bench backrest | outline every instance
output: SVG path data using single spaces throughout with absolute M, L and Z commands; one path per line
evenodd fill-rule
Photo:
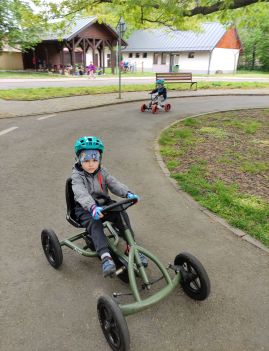
M 156 80 L 161 79 L 163 79 L 167 81 L 186 81 L 184 80 L 192 81 L 192 73 L 156 73 Z

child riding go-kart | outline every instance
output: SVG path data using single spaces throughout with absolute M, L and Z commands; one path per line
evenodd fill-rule
M 134 238 L 134 234 L 125 210 L 139 201 L 138 196 L 127 196 L 123 200 L 111 202 L 99 208 L 99 218 L 119 218 L 122 226 L 120 231 L 117 225 L 109 220 L 105 220 L 102 224 L 105 235 L 105 245 L 108 249 L 115 266 L 115 270 L 111 270 L 109 276 L 118 277 L 124 282 L 129 284 L 131 293 L 118 293 L 114 292 L 112 297 L 107 295 L 100 296 L 97 303 L 97 311 L 100 324 L 105 337 L 112 350 L 117 351 L 128 351 L 130 346 L 130 337 L 125 317 L 148 308 L 161 300 L 168 295 L 179 285 L 190 298 L 196 300 L 205 300 L 210 294 L 210 282 L 207 274 L 201 263 L 191 254 L 184 252 L 180 253 L 174 258 L 174 262 L 169 264 L 165 267 L 153 253 L 137 244 Z M 102 254 L 97 250 L 89 233 L 89 228 L 82 225 L 76 214 L 76 201 L 73 190 L 73 178 L 67 178 L 65 196 L 66 194 L 67 213 L 66 218 L 69 223 L 77 228 L 81 228 L 82 232 L 60 242 L 52 229 L 43 229 L 41 235 L 41 242 L 46 257 L 49 263 L 53 268 L 57 269 L 61 266 L 63 259 L 62 247 L 67 247 L 86 257 L 98 257 L 102 259 Z M 97 137 L 83 137 L 96 146 L 98 150 L 103 150 L 103 145 Z M 126 304 L 119 300 L 126 295 L 132 295 L 134 301 Z M 161 281 L 165 282 L 157 291 L 151 293 L 151 287 Z M 155 271 L 147 267 L 155 267 L 159 273 L 158 277 Z M 97 212 L 96 207 L 92 212 L 94 217 Z M 74 244 L 81 239 L 83 244 Z M 85 139 L 81 138 L 81 143 L 86 143 Z M 140 291 L 147 291 L 146 296 Z M 85 158 L 88 154 L 81 156 Z
M 167 112 L 171 109 L 171 105 L 168 103 L 164 103 L 167 99 L 167 91 L 165 87 L 164 86 L 165 81 L 161 79 L 160 79 L 156 81 L 156 89 L 152 90 L 149 94 L 151 95 L 151 99 L 148 105 L 144 104 L 142 104 L 141 108 L 141 112 L 150 111 L 153 113 L 155 113 L 159 110 Z

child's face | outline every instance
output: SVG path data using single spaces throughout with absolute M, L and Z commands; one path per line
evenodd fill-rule
M 92 160 L 88 160 L 81 163 L 83 164 L 81 164 L 83 169 L 84 170 L 89 173 L 91 174 L 95 172 L 98 168 L 99 166 L 99 162 L 97 160 L 91 159 Z

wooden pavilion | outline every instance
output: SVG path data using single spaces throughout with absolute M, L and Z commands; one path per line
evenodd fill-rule
M 75 73 L 75 67 L 85 71 L 85 67 L 91 62 L 104 72 L 105 67 L 111 67 L 113 72 L 116 65 L 116 54 L 115 49 L 118 39 L 118 34 L 113 28 L 106 24 L 98 22 L 96 17 L 87 17 L 79 20 L 70 26 L 67 34 L 60 36 L 54 33 L 46 36 L 34 49 L 23 54 L 24 69 L 33 69 L 55 71 L 63 73 L 67 67 Z M 122 40 L 122 45 L 127 45 L 126 41 Z

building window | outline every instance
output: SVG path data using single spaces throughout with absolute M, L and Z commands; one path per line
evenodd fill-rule
M 129 58 L 132 58 L 133 57 L 133 53 L 129 53 Z
M 147 58 L 147 53 L 143 53 L 143 58 Z
M 140 57 L 140 54 L 138 53 L 136 53 L 135 57 L 138 58 Z
M 161 59 L 161 64 L 165 65 L 166 63 L 167 54 L 163 53 L 162 52 Z
M 194 58 L 194 52 L 189 52 L 188 57 L 189 58 Z
M 153 61 L 154 62 L 152 63 L 157 65 L 158 63 L 160 54 L 156 53 L 154 53 Z

